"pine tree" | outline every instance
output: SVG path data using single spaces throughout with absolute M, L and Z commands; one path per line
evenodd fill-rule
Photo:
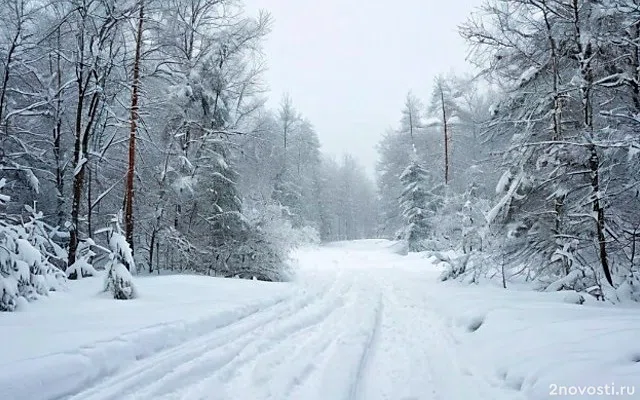
M 106 230 L 108 237 L 109 247 L 111 252 L 109 256 L 109 261 L 106 266 L 107 274 L 105 284 L 105 292 L 111 293 L 114 299 L 121 300 L 133 299 L 137 296 L 137 292 L 133 283 L 133 278 L 130 272 L 136 270 L 131 248 L 121 227 L 122 214 L 120 213 L 112 218 L 112 222 L 113 226 Z
M 421 164 L 414 160 L 405 170 L 400 176 L 400 180 L 404 187 L 400 200 L 400 204 L 405 224 L 403 235 L 408 247 L 408 251 L 413 252 L 425 251 L 424 241 L 429 237 L 431 231 L 429 224 L 429 219 L 432 215 L 427 206 L 430 200 L 429 190 L 427 186 L 429 178 L 428 172 L 423 168 Z

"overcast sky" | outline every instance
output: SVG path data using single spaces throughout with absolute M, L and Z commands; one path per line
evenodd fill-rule
M 265 51 L 269 69 L 264 76 L 271 90 L 270 105 L 276 108 L 283 93 L 288 91 L 296 108 L 312 122 L 321 140 L 323 151 L 338 156 L 344 152 L 354 154 L 371 173 L 377 158 L 375 146 L 386 128 L 397 125 L 406 94 L 410 89 L 426 103 L 434 77 L 440 72 L 468 70 L 465 60 L 467 49 L 456 28 L 481 1 L 474 0 L 246 0 L 247 11 L 254 13 L 256 9 L 266 9 L 274 18 L 273 30 L 267 40 Z

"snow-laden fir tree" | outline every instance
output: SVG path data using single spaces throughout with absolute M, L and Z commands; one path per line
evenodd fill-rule
M 417 252 L 426 250 L 424 242 L 430 235 L 431 231 L 429 221 L 432 214 L 428 207 L 431 199 L 428 186 L 429 178 L 429 172 L 417 161 L 417 157 L 414 156 L 412 162 L 403 172 L 400 176 L 400 180 L 404 187 L 400 200 L 400 204 L 405 225 L 403 232 L 403 238 L 406 242 L 407 247 L 409 252 Z
M 65 274 L 53 262 L 59 263 L 66 258 L 66 252 L 53 240 L 59 232 L 43 222 L 43 214 L 30 207 L 25 207 L 30 216 L 25 223 L 21 219 L 4 214 L 0 214 L 0 311 L 14 311 L 19 304 L 36 300 L 43 296 L 47 296 L 49 292 L 64 289 L 66 285 Z M 6 195 L 0 195 L 0 206 L 6 205 L 11 198 Z M 0 178 L 0 189 L 5 186 L 5 180 Z
M 392 130 L 388 130 L 378 145 L 380 156 L 376 167 L 377 173 L 377 181 L 383 215 L 380 231 L 389 237 L 399 238 L 405 225 L 404 219 L 398 206 L 398 200 L 404 189 L 402 182 L 398 179 L 407 166 L 407 161 L 416 154 L 421 159 L 440 160 L 441 156 L 440 151 L 432 151 L 437 148 L 441 137 L 432 130 L 426 130 L 424 120 L 424 104 L 409 91 L 406 98 L 398 128 Z
M 112 218 L 112 222 L 113 226 L 105 230 L 108 236 L 109 248 L 110 249 L 109 260 L 106 266 L 107 274 L 105 282 L 105 292 L 109 292 L 115 299 L 121 300 L 134 299 L 137 295 L 136 290 L 133 282 L 133 278 L 130 271 L 135 269 L 135 263 L 130 245 L 127 241 L 121 226 L 122 215 L 120 213 Z

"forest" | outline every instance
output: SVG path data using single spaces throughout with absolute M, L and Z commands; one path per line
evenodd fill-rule
M 359 238 L 375 236 L 375 186 L 350 154 L 336 160 L 321 153 L 317 132 L 285 95 L 279 110 L 266 109 L 264 85 L 260 77 L 265 65 L 261 45 L 273 22 L 266 11 L 255 18 L 245 15 L 241 4 L 229 0 L 125 1 L 102 0 L 50 2 L 7 0 L 1 9 L 0 166 L 3 207 L 0 216 L 0 280 L 3 284 L 2 309 L 15 307 L 15 296 L 33 298 L 57 287 L 57 281 L 94 274 L 92 264 L 104 265 L 107 259 L 138 271 L 180 270 L 222 276 L 258 277 L 269 281 L 286 279 L 285 257 L 290 248 L 302 242 Z
M 299 245 L 366 238 L 386 238 L 403 242 L 405 252 L 432 252 L 449 266 L 440 279 L 472 283 L 497 278 L 505 288 L 512 282 L 532 282 L 540 291 L 574 290 L 615 301 L 628 298 L 640 301 L 640 270 L 635 241 L 640 238 L 639 140 L 640 118 L 640 7 L 633 1 L 547 0 L 489 0 L 460 27 L 460 34 L 467 40 L 476 74 L 443 73 L 432 82 L 432 98 L 421 100 L 409 91 L 395 127 L 387 130 L 377 145 L 379 159 L 373 180 L 353 154 L 335 158 L 322 152 L 319 133 L 287 94 L 276 110 L 266 107 L 268 92 L 261 76 L 269 62 L 261 47 L 274 22 L 267 11 L 251 17 L 235 0 L 3 0 L 0 20 L 0 310 L 10 310 L 105 268 L 108 272 L 107 287 L 116 298 L 136 297 L 131 273 L 182 272 L 273 281 L 290 280 L 289 252 Z M 455 257 L 446 255 L 447 250 L 461 250 Z

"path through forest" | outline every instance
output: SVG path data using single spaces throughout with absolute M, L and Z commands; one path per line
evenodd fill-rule
M 436 284 L 437 271 L 433 268 L 414 268 L 389 249 L 389 242 L 372 240 L 337 244 L 299 253 L 300 275 L 298 289 L 279 302 L 267 304 L 257 311 L 217 329 L 135 363 L 70 398 L 76 400 L 123 399 L 224 399 L 281 400 L 286 399 L 379 400 L 517 399 L 520 393 L 496 388 L 481 379 L 477 379 L 463 366 L 459 365 L 454 338 L 444 320 L 434 307 L 430 287 Z

